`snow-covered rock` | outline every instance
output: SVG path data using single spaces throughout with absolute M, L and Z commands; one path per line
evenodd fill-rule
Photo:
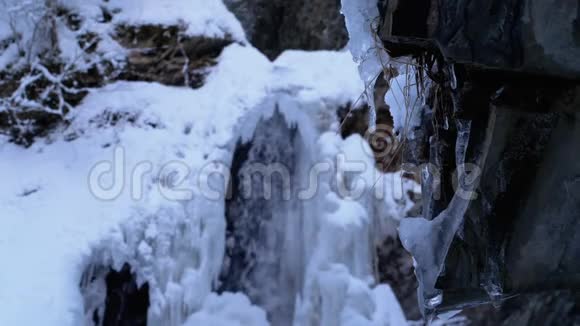
M 245 42 L 238 23 L 220 2 L 109 2 L 107 6 L 119 21 L 131 24 L 172 24 L 185 20 L 188 33 L 217 37 L 230 35 L 237 41 L 224 49 L 199 90 L 140 81 L 118 81 L 93 89 L 67 117 L 70 122 L 25 149 L 8 141 L 7 137 L 0 138 L 0 208 L 0 254 L 6 267 L 0 274 L 0 325 L 90 325 L 104 316 L 108 269 L 120 270 L 129 265 L 138 285 L 148 284 L 150 304 L 147 314 L 149 325 L 216 324 L 267 325 L 268 307 L 251 306 L 252 294 L 216 294 L 226 246 L 226 200 L 228 173 L 238 143 L 255 140 L 263 123 L 280 114 L 288 128 L 300 133 L 297 179 L 308 180 L 310 164 L 330 159 L 330 170 L 309 202 L 295 202 L 302 207 L 295 220 L 282 220 L 285 239 L 289 244 L 300 236 L 300 246 L 290 247 L 275 264 L 292 267 L 297 284 L 283 295 L 292 302 L 295 325 L 311 325 L 318 314 L 325 325 L 360 325 L 362 320 L 373 325 L 400 325 L 405 320 L 388 287 L 375 285 L 373 270 L 373 247 L 380 239 L 386 220 L 404 212 L 407 202 L 384 201 L 397 207 L 383 218 L 377 214 L 371 190 L 385 187 L 366 142 L 359 136 L 343 141 L 337 133 L 336 109 L 357 100 L 364 88 L 348 52 L 287 52 L 273 63 Z M 83 13 L 85 18 L 103 14 L 89 2 L 73 1 L 67 4 Z M 365 165 L 363 171 L 351 173 L 342 167 L 337 157 L 341 155 Z M 161 4 L 166 12 L 151 11 Z M 351 195 L 351 186 L 362 194 Z M 105 28 L 95 22 L 92 27 Z

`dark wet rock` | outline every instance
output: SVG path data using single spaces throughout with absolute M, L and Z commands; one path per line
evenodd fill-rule
M 580 114 L 560 110 L 576 96 L 563 96 L 578 89 L 573 83 L 540 78 L 523 81 L 513 76 L 466 71 L 457 90 L 448 90 L 453 100 L 454 116 L 446 117 L 455 122 L 449 128 L 435 127 L 430 136 L 429 162 L 439 175 L 440 187 L 433 192 L 430 184 L 424 185 L 423 217 L 432 220 L 450 206 L 452 197 L 458 196 L 456 176 L 458 165 L 474 161 L 470 158 L 482 155 L 480 147 L 486 133 L 492 132 L 492 142 L 485 154 L 487 158 L 484 165 L 478 166 L 481 172 L 480 183 L 476 190 L 477 196 L 470 200 L 461 225 L 448 251 L 443 270 L 437 281 L 436 287 L 443 291 L 443 309 L 457 308 L 467 303 L 472 304 L 497 300 L 515 293 L 555 290 L 579 290 L 580 284 L 574 271 L 579 270 L 580 247 L 575 235 L 579 230 L 580 197 L 573 195 L 579 191 L 580 166 L 576 160 L 567 158 L 565 153 L 571 153 L 580 146 Z M 471 127 L 465 161 L 457 157 L 460 121 L 470 121 Z M 486 122 L 490 114 L 495 115 L 494 121 L 490 126 Z M 535 94 L 533 100 L 523 94 Z M 519 90 L 506 92 L 510 88 Z
M 377 248 L 378 278 L 378 282 L 389 284 L 393 290 L 408 320 L 421 320 L 422 316 L 417 301 L 417 281 L 415 277 L 412 258 L 403 248 L 398 238 L 389 237 Z
M 149 306 L 149 285 L 146 283 L 138 287 L 135 276 L 131 271 L 131 267 L 126 263 L 120 271 L 111 270 L 106 277 L 106 298 L 103 325 L 110 326 L 147 326 L 147 313 Z
M 381 33 L 387 51 L 393 56 L 412 56 L 433 82 L 426 94 L 427 120 L 423 122 L 421 138 L 404 155 L 404 164 L 429 164 L 435 171 L 428 174 L 423 185 L 423 218 L 433 220 L 450 207 L 460 180 L 455 173 L 461 164 L 476 162 L 481 155 L 486 158 L 478 167 L 480 173 L 475 190 L 476 197 L 468 201 L 467 209 L 459 213 L 462 222 L 445 252 L 444 266 L 438 277 L 435 288 L 442 291 L 442 303 L 428 309 L 443 310 L 500 301 L 515 294 L 527 294 L 505 302 L 497 315 L 489 314 L 488 318 L 500 324 L 555 324 L 551 311 L 556 311 L 572 325 L 579 315 L 576 292 L 580 291 L 580 280 L 577 275 L 580 265 L 580 242 L 575 235 L 580 231 L 580 198 L 576 195 L 580 190 L 580 166 L 575 156 L 580 145 L 579 79 L 580 75 L 580 44 L 577 38 L 580 3 L 573 1 L 484 0 L 452 1 L 411 0 L 398 2 L 397 10 L 391 14 L 385 11 Z M 460 140 L 460 132 L 469 124 L 467 140 Z M 487 134 L 492 138 L 489 147 L 482 146 Z M 417 260 L 418 268 L 436 268 L 423 266 L 424 262 Z
M 136 275 L 132 270 L 130 265 L 125 263 L 121 269 L 117 270 L 105 265 L 88 265 L 83 274 L 79 286 L 80 291 L 83 297 L 85 313 L 85 322 L 86 326 L 92 325 L 97 326 L 147 326 L 148 309 L 150 304 L 149 289 L 148 283 L 138 284 Z
M 523 295 L 509 299 L 504 302 L 498 308 L 494 307 L 490 304 L 473 308 L 468 308 L 464 310 L 463 315 L 466 316 L 472 325 L 487 326 L 537 325 L 547 326 L 576 325 L 580 325 L 580 297 L 576 294 L 569 291 L 558 291 L 556 292 L 535 294 L 531 295 Z
M 209 68 L 217 63 L 217 58 L 225 47 L 233 42 L 232 40 L 190 36 L 184 35 L 183 27 L 175 26 L 142 25 L 144 26 L 121 26 L 117 27 L 115 38 L 123 47 L 129 50 L 126 64 L 119 74 L 118 80 L 158 82 L 165 85 L 182 86 L 188 86 L 194 88 L 200 88 L 203 84 Z
M 283 51 L 289 49 L 312 50 L 334 50 L 344 48 L 348 40 L 344 19 L 340 12 L 340 0 L 226 0 L 225 3 L 241 22 L 251 43 L 264 53 L 271 59 L 276 58 Z
M 492 69 L 515 71 L 557 76 L 573 79 L 580 79 L 580 5 L 577 1 L 557 0 L 536 1 L 528 0 L 501 0 L 497 1 L 475 0 L 436 1 L 431 0 L 398 1 L 397 10 L 391 15 L 385 14 L 382 37 L 389 51 L 395 56 L 411 54 L 420 49 L 428 48 L 440 50 L 446 58 L 455 62 L 480 66 Z M 386 26 L 392 26 L 392 34 Z

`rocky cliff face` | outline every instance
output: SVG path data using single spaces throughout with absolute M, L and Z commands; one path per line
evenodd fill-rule
M 10 18 L 0 17 L 15 24 L 14 30 L 5 38 L 0 34 L 0 55 L 2 66 L 0 70 L 0 134 L 9 134 L 13 142 L 27 146 L 37 137 L 46 135 L 50 130 L 67 123 L 66 116 L 86 97 L 90 88 L 101 87 L 112 82 L 121 80 L 158 82 L 164 85 L 198 87 L 202 86 L 208 69 L 214 65 L 223 48 L 235 41 L 227 32 L 223 36 L 213 37 L 189 34 L 185 25 L 175 24 L 127 23 L 118 17 L 122 12 L 112 4 L 101 5 L 101 14 L 89 15 L 71 5 L 60 4 L 52 8 L 42 6 L 38 9 L 44 16 L 38 21 L 34 21 L 31 26 L 21 26 L 13 22 L 21 18 L 14 13 Z M 30 29 L 41 28 L 50 32 L 55 41 L 48 45 L 41 43 Z M 18 48 L 18 54 L 11 55 Z
M 283 51 L 289 49 L 314 50 L 337 50 L 345 47 L 348 39 L 343 17 L 340 13 L 340 0 L 297 0 L 293 1 L 285 0 L 226 0 L 225 3 L 241 22 L 251 43 L 272 59 L 276 57 Z
M 580 289 L 576 274 L 580 252 L 577 239 L 572 234 L 578 234 L 578 176 L 580 169 L 575 158 L 564 158 L 563 153 L 578 147 L 580 64 L 578 60 L 579 3 L 568 1 L 441 1 L 414 0 L 398 3 L 397 7 L 385 10 L 380 33 L 387 51 L 393 56 L 404 56 L 420 67 L 418 72 L 429 81 L 425 94 L 423 133 L 411 141 L 413 154 L 405 158 L 406 162 L 433 167 L 424 182 L 423 219 L 412 219 L 402 222 L 402 240 L 416 259 L 423 311 L 445 310 L 485 302 L 499 303 L 515 294 L 526 293 L 519 298 L 505 302 L 497 313 L 470 311 L 475 321 L 494 320 L 494 324 L 557 324 L 551 311 L 558 311 L 572 325 L 578 317 L 577 297 L 568 293 Z M 461 195 L 465 189 L 476 196 Z

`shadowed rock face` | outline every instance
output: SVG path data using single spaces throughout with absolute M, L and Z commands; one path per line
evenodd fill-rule
M 579 1 L 557 0 L 534 1 L 530 0 L 455 0 L 447 1 L 425 0 L 399 1 L 397 9 L 392 16 L 385 17 L 385 22 L 392 26 L 392 35 L 380 35 L 385 41 L 388 50 L 395 55 L 411 54 L 419 48 L 430 47 L 439 49 L 445 57 L 459 63 L 481 66 L 486 68 L 557 76 L 577 80 L 580 76 L 580 5 Z
M 289 49 L 312 50 L 334 50 L 344 48 L 348 40 L 344 19 L 340 12 L 340 0 L 226 0 L 225 3 L 241 22 L 251 43 L 271 59 L 275 58 L 283 51 Z
M 422 317 L 417 302 L 417 281 L 414 274 L 413 262 L 411 257 L 403 248 L 398 238 L 394 238 L 388 237 L 377 249 L 376 253 L 377 255 L 379 282 L 389 284 L 392 288 L 408 320 L 421 320 Z
M 384 11 L 381 33 L 387 51 L 393 56 L 412 56 L 433 82 L 426 92 L 426 106 L 435 115 L 423 123 L 425 134 L 409 146 L 414 153 L 403 158 L 409 164 L 409 157 L 418 158 L 419 164 L 431 164 L 439 173 L 439 192 L 423 194 L 423 216 L 427 221 L 453 215 L 461 220 L 460 228 L 441 233 L 429 232 L 453 237 L 451 243 L 435 250 L 445 256 L 442 265 L 433 265 L 426 259 L 419 259 L 422 250 L 412 249 L 417 262 L 420 284 L 432 271 L 438 276 L 434 288 L 442 292 L 441 305 L 419 302 L 427 313 L 491 301 L 497 303 L 513 294 L 523 294 L 505 302 L 500 310 L 472 309 L 467 314 L 479 324 L 529 324 L 548 325 L 577 323 L 579 312 L 577 306 L 580 289 L 580 243 L 576 234 L 580 234 L 580 166 L 577 159 L 580 142 L 580 24 L 580 2 L 560 0 L 533 1 L 527 0 L 448 0 L 401 0 L 392 14 Z M 478 157 L 483 157 L 475 188 L 477 197 L 469 201 L 465 210 L 453 210 L 457 197 L 455 172 L 461 164 L 475 162 Z M 470 127 L 466 139 L 460 139 L 459 134 L 466 124 Z M 433 289 L 428 282 L 423 294 L 429 299 Z M 444 120 L 452 123 L 444 128 L 436 122 Z M 485 135 L 491 136 L 489 146 L 483 146 Z M 430 183 L 423 189 L 432 189 Z
M 147 283 L 140 287 L 137 285 L 135 277 L 131 272 L 131 267 L 126 263 L 120 271 L 111 270 L 106 277 L 107 295 L 106 295 L 104 319 L 101 325 L 99 320 L 93 320 L 95 325 L 118 326 L 147 326 L 147 313 L 149 305 L 149 287 Z M 95 314 L 92 318 L 97 318 Z
M 182 27 L 174 26 L 145 25 L 139 26 L 129 26 L 121 25 L 116 28 L 115 38 L 128 52 L 127 62 L 122 71 L 118 72 L 118 80 L 158 82 L 165 85 L 180 86 L 186 86 L 197 88 L 203 86 L 209 68 L 217 64 L 217 58 L 225 47 L 233 42 L 229 39 L 208 38 L 203 36 L 197 37 L 185 36 Z
M 533 295 L 524 295 L 507 300 L 498 308 L 494 308 L 491 304 L 467 309 L 462 313 L 469 318 L 472 325 L 488 326 L 535 325 L 549 326 L 572 325 L 580 325 L 580 297 L 576 294 L 569 291 L 558 291 L 556 292 L 535 294 Z

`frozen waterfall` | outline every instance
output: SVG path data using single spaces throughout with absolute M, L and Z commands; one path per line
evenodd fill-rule
M 261 307 L 272 325 L 400 325 L 405 323 L 404 315 L 388 285 L 376 285 L 374 271 L 374 249 L 385 235 L 393 232 L 390 217 L 382 208 L 386 203 L 373 197 L 388 186 L 374 166 L 374 160 L 366 142 L 359 136 L 352 136 L 344 140 L 332 129 L 330 121 L 315 120 L 310 114 L 318 103 L 297 103 L 285 94 L 267 100 L 240 124 L 240 135 L 232 140 L 219 158 L 230 163 L 230 180 L 218 180 L 216 173 L 209 177 L 209 183 L 221 189 L 220 200 L 207 199 L 200 192 L 192 201 L 156 212 L 148 219 L 136 219 L 128 221 L 117 236 L 102 242 L 102 246 L 94 251 L 85 273 L 81 286 L 85 301 L 86 325 L 100 324 L 116 311 L 110 309 L 112 291 L 118 295 L 117 301 L 130 300 L 132 294 L 146 285 L 150 290 L 150 306 L 147 312 L 148 325 L 182 325 L 205 306 L 208 298 L 226 298 L 231 293 L 241 293 L 250 299 L 245 303 Z M 115 292 L 109 288 L 111 273 L 107 266 L 126 272 L 125 281 Z M 121 292 L 134 288 L 123 300 Z M 348 164 L 355 164 L 357 169 L 349 169 Z M 121 318 L 132 314 L 125 312 Z M 215 297 L 214 291 L 222 295 Z

